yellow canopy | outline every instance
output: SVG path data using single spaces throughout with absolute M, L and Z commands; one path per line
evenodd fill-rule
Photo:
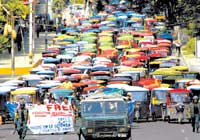
M 179 71 L 188 71 L 189 70 L 187 66 L 172 66 L 174 67 L 170 67 L 173 69 Z
M 11 92 L 11 95 L 15 95 L 26 94 L 36 94 L 38 89 L 39 88 L 28 87 L 26 88 L 20 88 L 15 90 Z

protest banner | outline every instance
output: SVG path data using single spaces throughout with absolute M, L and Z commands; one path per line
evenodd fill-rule
M 74 131 L 74 118 L 72 108 L 69 106 L 62 105 L 58 104 L 49 104 L 45 105 L 36 105 L 29 109 L 30 121 L 29 125 L 28 123 L 28 127 L 32 132 L 34 134 L 46 134 L 57 133 L 70 132 Z

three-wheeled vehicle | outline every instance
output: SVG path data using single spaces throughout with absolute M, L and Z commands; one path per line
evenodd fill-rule
M 19 102 L 22 98 L 26 103 L 30 104 L 32 104 L 36 103 L 37 100 L 39 96 L 38 88 L 32 87 L 22 87 L 24 88 L 20 88 L 13 90 L 15 91 L 11 91 L 10 101 L 13 102 Z
M 28 87 L 34 87 L 41 81 L 42 81 L 43 78 L 41 76 L 34 74 L 27 74 L 29 75 L 24 75 L 20 78 L 25 81 L 25 85 Z
M 124 89 L 127 93 L 131 95 L 131 99 L 134 100 L 135 100 L 135 104 L 136 104 L 134 112 L 134 118 L 137 122 L 140 119 L 144 119 L 148 120 L 150 116 L 150 111 L 149 107 L 150 103 L 150 94 L 148 89 L 137 86 L 130 86 L 128 87 L 124 87 Z
M 168 122 L 171 122 L 173 120 L 178 120 L 179 123 L 181 123 L 186 120 L 190 121 L 191 117 L 190 112 L 190 105 L 191 99 L 190 95 L 191 91 L 190 90 L 182 89 L 173 89 L 168 91 L 168 94 L 166 98 L 167 104 L 167 114 Z
M 158 118 L 162 118 L 162 120 L 165 120 L 166 112 L 167 114 L 166 109 L 166 97 L 169 90 L 173 90 L 171 88 L 161 87 L 157 88 L 155 88 L 151 90 L 151 105 L 150 110 L 151 108 L 151 113 L 152 119 L 153 121 Z
M 124 101 L 121 95 L 113 95 L 95 92 L 97 93 L 95 95 L 91 95 L 84 100 L 82 100 L 80 104 L 81 106 L 81 112 L 80 119 L 81 121 L 79 130 L 78 134 L 79 136 L 79 140 L 84 140 L 82 139 L 88 140 L 102 138 L 109 139 L 107 138 L 122 139 L 132 139 L 131 136 L 131 128 L 129 124 L 128 123 L 128 106 L 126 101 Z
M 5 124 L 6 120 L 8 120 L 10 117 L 9 113 L 5 105 L 6 102 L 9 101 L 10 92 L 18 87 L 7 86 L 5 87 L 0 87 L 0 115 L 2 118 L 2 123 Z
M 71 104 L 71 102 L 74 96 L 73 93 L 74 95 L 74 90 L 61 88 L 54 88 L 50 90 L 51 95 L 52 93 L 52 97 L 54 97 L 57 102 L 60 103 L 62 102 L 65 97 L 69 97 L 68 98 Z
M 192 96 L 196 96 L 200 97 L 200 85 L 190 85 L 192 86 L 188 86 L 187 89 L 191 91 L 191 96 L 194 97 Z

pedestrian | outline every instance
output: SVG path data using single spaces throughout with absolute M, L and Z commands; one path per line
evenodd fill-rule
M 176 52 L 177 54 L 178 52 L 178 57 L 180 57 L 181 53 L 181 45 L 182 47 L 181 43 L 177 42 L 175 42 Z
M 50 93 L 46 93 L 45 98 L 43 101 L 44 105 L 49 104 L 50 103 L 50 99 L 51 97 Z
M 29 121 L 29 112 L 27 108 L 25 106 L 25 102 L 23 101 L 21 102 L 20 103 L 20 107 L 16 110 L 15 115 L 14 121 L 15 127 L 16 131 L 17 130 L 19 137 L 20 140 L 23 140 L 25 138 L 27 130 L 27 124 Z
M 37 38 L 39 38 L 40 30 L 40 24 L 38 22 L 36 25 L 36 30 Z
M 65 27 L 67 26 L 67 22 L 65 18 L 63 21 L 64 28 Z
M 200 112 L 200 102 L 197 100 L 199 100 L 198 96 L 194 96 L 193 99 L 193 101 L 190 106 L 191 117 L 192 123 L 193 132 L 195 132 L 195 127 L 196 129 L 197 134 L 199 131 L 199 126 Z
M 17 33 L 16 40 L 15 41 L 19 52 L 20 50 L 21 52 L 22 44 L 22 38 L 21 27 L 19 27 Z

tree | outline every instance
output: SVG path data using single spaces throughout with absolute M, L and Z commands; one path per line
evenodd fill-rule
M 56 12 L 57 9 L 62 10 L 65 6 L 65 0 L 53 0 L 53 4 L 52 9 L 55 14 Z
M 1 1 L 0 14 L 0 50 L 4 49 L 8 47 L 9 39 L 8 39 L 9 37 L 3 35 L 4 29 L 5 24 L 8 23 L 6 24 L 11 24 L 10 21 L 11 17 L 11 13 L 13 13 L 13 16 L 17 18 L 22 18 L 23 16 L 23 18 L 29 13 L 29 9 L 28 6 L 27 6 L 23 4 L 23 0 L 1 0 L 0 3 Z

